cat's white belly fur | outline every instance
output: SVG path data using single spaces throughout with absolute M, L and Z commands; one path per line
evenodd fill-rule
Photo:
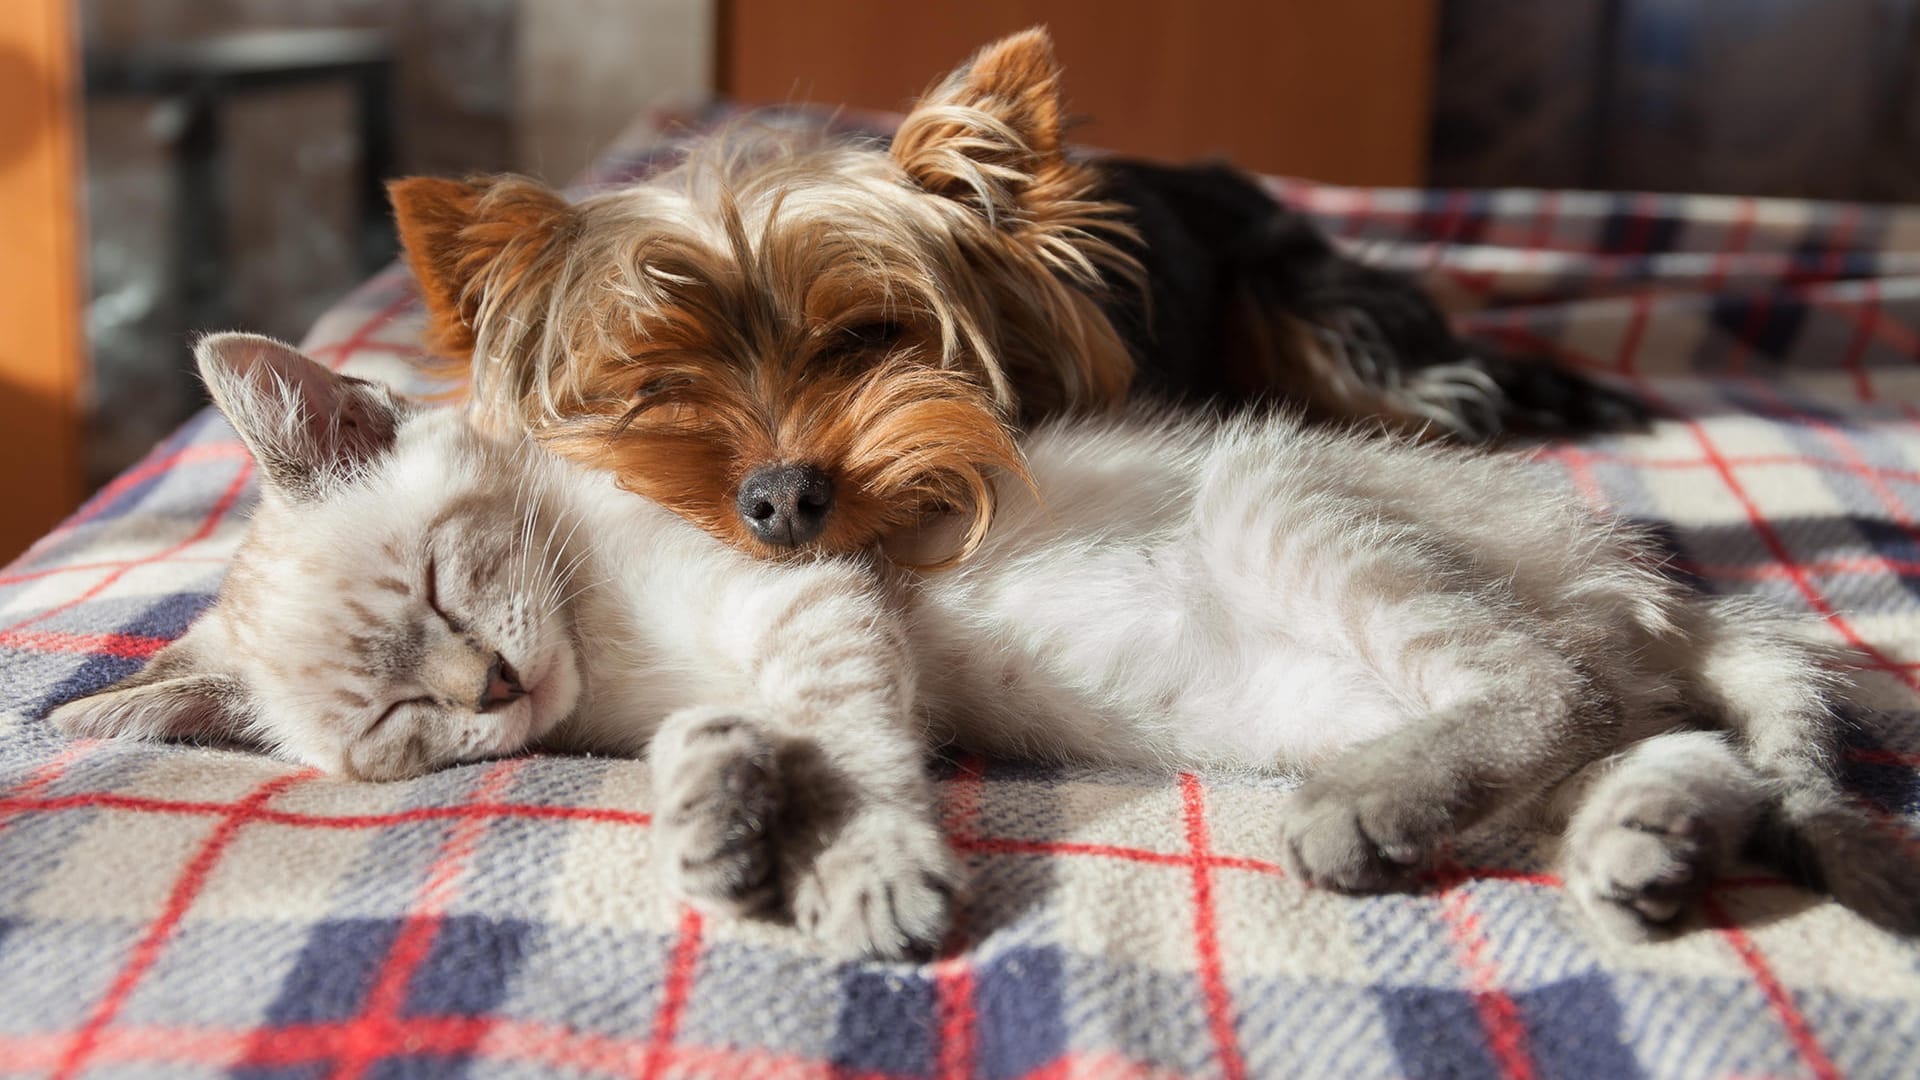
M 1149 764 L 1202 761 L 1269 767 L 1309 766 L 1329 754 L 1392 729 L 1408 716 L 1362 661 L 1328 647 L 1312 621 L 1252 633 L 1185 544 L 1119 544 L 1065 558 L 1039 553 L 1045 573 L 1023 569 L 928 587 L 915 602 L 915 649 L 922 656 L 921 692 L 938 729 L 958 743 L 984 751 L 1073 760 Z

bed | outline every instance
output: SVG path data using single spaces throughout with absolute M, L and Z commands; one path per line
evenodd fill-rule
M 0 574 L 0 1076 L 726 1076 L 730 1077 L 1911 1076 L 1920 1028 L 1920 950 L 1756 868 L 1714 888 L 1691 931 L 1666 944 L 1623 946 L 1589 934 L 1558 887 L 1546 836 L 1505 833 L 1457 849 L 1418 895 L 1358 899 L 1305 890 L 1279 871 L 1272 811 L 1283 785 L 1244 776 L 1067 770 L 972 757 L 938 763 L 943 820 L 973 884 L 950 948 L 928 965 L 827 963 L 788 928 L 714 923 L 656 902 L 645 874 L 647 783 L 637 762 L 536 756 L 464 766 L 404 784 L 342 784 L 234 750 L 67 741 L 40 720 L 49 707 L 131 673 L 211 602 L 255 494 L 250 461 L 221 419 L 200 415 Z M 1581 367 L 1643 396 L 1664 414 L 1648 432 L 1520 449 L 1563 484 L 1652 526 L 1673 548 L 1673 569 L 1704 588 L 1818 613 L 1850 656 L 1848 784 L 1887 819 L 1889 843 L 1914 845 L 1920 730 L 1920 210 L 1748 199 L 1562 192 L 1362 190 L 1275 179 L 1272 185 L 1364 257 L 1420 274 L 1478 337 Z M 314 326 L 307 349 L 354 372 L 410 385 L 422 314 L 406 273 L 394 268 L 367 282 Z M 651 124 L 596 166 L 588 186 L 641 174 L 672 154 L 679 137 Z M 773 123 L 872 123 L 794 110 L 767 114 Z

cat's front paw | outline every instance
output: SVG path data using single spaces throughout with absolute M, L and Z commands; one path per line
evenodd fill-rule
M 1390 783 L 1355 785 L 1330 778 L 1309 780 L 1284 800 L 1282 859 L 1289 874 L 1308 884 L 1349 893 L 1374 893 L 1406 888 L 1450 834 L 1450 819 L 1441 804 Z
M 655 860 L 671 894 L 705 910 L 730 914 L 766 910 L 778 897 L 776 826 L 781 804 L 781 787 L 774 748 L 758 725 L 735 715 L 707 715 L 675 732 L 656 749 L 655 782 L 658 790 L 654 826 Z
M 961 879 L 959 867 L 936 825 L 904 811 L 870 811 L 855 818 L 806 866 L 798 870 L 790 892 L 795 924 L 838 955 L 884 959 L 927 958 L 936 952 L 949 926 Z

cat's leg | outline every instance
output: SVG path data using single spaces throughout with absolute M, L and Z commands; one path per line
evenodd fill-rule
M 1674 920 L 1736 858 L 1765 811 L 1770 795 L 1764 779 L 1748 764 L 1729 735 L 1717 732 L 1683 731 L 1657 735 L 1591 767 L 1557 793 L 1569 812 L 1560 858 L 1566 887 L 1583 911 L 1611 933 L 1631 939 L 1643 939 Z
M 659 801 L 657 855 L 671 889 L 707 909 L 732 911 L 765 906 L 782 897 L 796 924 L 838 955 L 899 957 L 926 953 L 937 947 L 947 928 L 961 873 L 937 823 L 935 796 L 925 768 L 926 747 L 912 711 L 914 673 L 904 635 L 865 575 L 847 566 L 769 567 L 730 583 L 709 602 L 724 614 L 714 636 L 715 660 L 734 669 L 738 686 L 725 703 L 681 711 L 658 733 L 652 754 Z
M 1313 884 L 1345 891 L 1368 892 L 1404 886 L 1455 834 L 1492 813 L 1541 792 L 1605 749 L 1604 725 L 1591 719 L 1606 706 L 1574 662 L 1522 619 L 1470 594 L 1430 593 L 1352 601 L 1368 609 L 1347 617 L 1356 647 L 1411 718 L 1393 731 L 1343 751 L 1321 766 L 1286 800 L 1283 824 L 1285 861 L 1296 876 Z
M 1837 777 L 1840 724 L 1825 695 L 1834 680 L 1792 620 L 1738 601 L 1718 601 L 1698 608 L 1686 642 L 1691 655 L 1683 665 L 1694 679 L 1693 693 L 1700 704 L 1740 737 L 1747 758 L 1775 795 L 1775 806 L 1762 836 L 1768 857 L 1806 885 L 1830 892 L 1841 904 L 1880 925 L 1903 933 L 1920 933 L 1920 848 L 1897 822 L 1885 821 L 1844 793 Z

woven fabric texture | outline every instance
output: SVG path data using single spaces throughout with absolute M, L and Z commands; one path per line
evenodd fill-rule
M 1622 946 L 1590 934 L 1558 887 L 1545 837 L 1512 832 L 1461 847 L 1419 894 L 1356 900 L 1303 889 L 1278 870 L 1274 810 L 1282 784 L 1234 775 L 1065 770 L 974 758 L 940 764 L 944 821 L 973 883 L 951 951 L 927 966 L 828 963 L 781 926 L 709 922 L 660 904 L 645 872 L 649 799 L 643 766 L 626 760 L 536 757 L 461 767 L 403 784 L 335 783 L 258 756 L 200 748 L 67 741 L 40 720 L 51 706 L 133 672 L 211 602 L 255 496 L 251 461 L 220 418 L 203 414 L 0 574 L 0 1077 L 796 1076 L 877 1077 L 1914 1076 L 1920 1031 L 1920 950 L 1757 868 L 1713 889 L 1693 930 L 1666 944 Z M 1743 199 L 1547 192 L 1362 190 L 1272 182 L 1360 255 L 1422 275 L 1472 333 L 1581 366 L 1644 396 L 1666 414 L 1649 432 L 1527 449 L 1561 482 L 1658 530 L 1698 586 L 1819 614 L 1851 655 L 1849 784 L 1909 836 L 1920 796 L 1920 211 Z M 306 346 L 324 360 L 408 386 L 422 318 L 407 276 L 394 269 L 370 281 L 315 326 Z M 588 182 L 640 175 L 673 151 L 652 136 L 625 142 Z

